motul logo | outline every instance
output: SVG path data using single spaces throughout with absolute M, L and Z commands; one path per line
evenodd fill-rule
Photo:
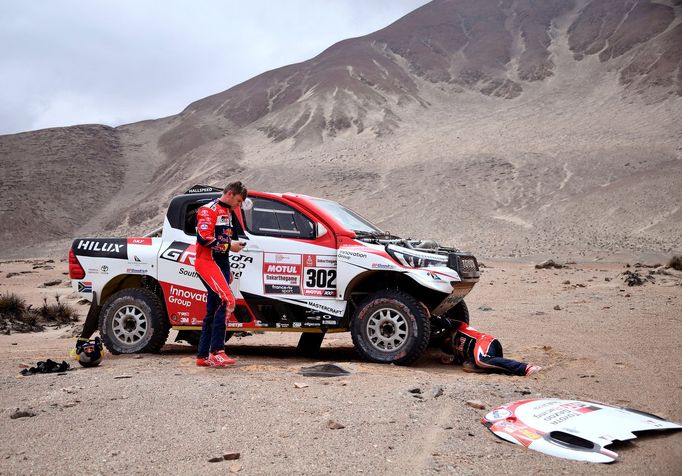
M 270 264 L 267 266 L 266 273 L 293 274 L 298 274 L 299 272 L 298 266 L 294 265 L 284 265 Z

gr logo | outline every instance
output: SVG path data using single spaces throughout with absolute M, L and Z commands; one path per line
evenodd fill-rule
M 195 245 L 191 245 L 187 243 L 179 242 L 175 241 L 165 250 L 161 254 L 161 258 L 171 261 L 177 262 L 188 265 L 194 266 L 196 254 Z

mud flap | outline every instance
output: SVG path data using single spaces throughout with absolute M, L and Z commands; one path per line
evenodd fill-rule
M 101 306 L 97 304 L 97 296 L 94 291 L 92 295 L 92 300 L 90 308 L 85 320 L 80 338 L 89 339 L 98 329 L 99 317 L 101 309 Z

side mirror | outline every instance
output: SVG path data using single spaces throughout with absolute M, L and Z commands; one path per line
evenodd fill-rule
M 316 238 L 322 237 L 323 236 L 327 234 L 328 232 L 327 228 L 321 223 L 317 222 L 316 225 L 315 234 Z

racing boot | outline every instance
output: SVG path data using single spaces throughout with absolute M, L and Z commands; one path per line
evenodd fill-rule
M 225 367 L 236 363 L 236 361 L 225 354 L 223 350 L 217 352 L 211 353 L 208 358 L 211 366 L 218 367 Z
M 212 366 L 212 365 L 209 360 L 209 357 L 197 357 L 196 360 L 196 365 L 202 367 L 208 367 Z

